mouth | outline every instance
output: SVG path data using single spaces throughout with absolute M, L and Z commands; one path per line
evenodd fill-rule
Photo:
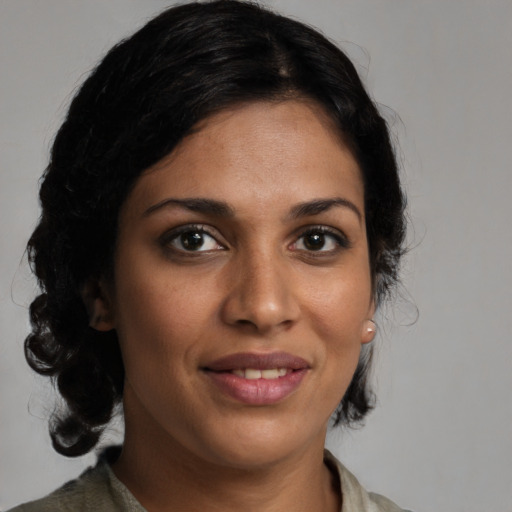
M 237 401 L 252 405 L 268 405 L 281 401 L 296 391 L 311 367 L 304 359 L 284 352 L 267 354 L 243 353 L 234 354 L 211 362 L 202 369 L 216 388 L 224 394 Z
M 287 368 L 278 368 L 264 369 L 262 370 L 254 368 L 247 368 L 243 369 L 241 368 L 230 371 L 234 374 L 244 379 L 251 380 L 261 379 L 272 380 L 285 376 L 294 370 Z
M 222 372 L 249 371 L 249 377 L 253 375 L 252 370 L 261 371 L 275 371 L 279 372 L 285 370 L 288 372 L 297 370 L 306 369 L 310 367 L 309 363 L 302 358 L 285 352 L 277 352 L 273 353 L 262 354 L 254 353 L 235 353 L 216 360 L 208 364 L 203 368 L 207 371 Z M 278 375 L 272 378 L 275 378 L 285 375 Z M 251 377 L 254 378 L 262 378 L 260 377 Z

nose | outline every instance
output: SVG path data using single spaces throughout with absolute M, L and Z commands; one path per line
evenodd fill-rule
M 232 271 L 229 290 L 222 306 L 222 313 L 223 321 L 231 325 L 259 334 L 269 334 L 273 332 L 287 329 L 299 320 L 300 309 L 292 276 L 286 262 L 279 261 L 283 258 L 274 254 L 265 256 L 259 254 L 240 261 Z

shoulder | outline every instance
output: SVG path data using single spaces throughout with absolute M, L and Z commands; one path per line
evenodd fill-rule
M 116 496 L 116 491 L 112 485 L 111 473 L 106 463 L 100 462 L 97 466 L 90 468 L 83 473 L 78 478 L 67 483 L 49 495 L 44 498 L 17 506 L 7 512 L 88 512 L 92 511 L 99 512 L 113 512 L 127 510 Z
M 324 457 L 327 464 L 332 468 L 336 470 L 339 476 L 343 499 L 342 507 L 340 512 L 350 512 L 356 510 L 359 512 L 410 512 L 403 509 L 387 498 L 378 494 L 367 492 L 352 473 L 342 465 L 340 461 L 333 456 L 327 449 Z
M 368 493 L 369 500 L 372 505 L 374 504 L 374 508 L 369 508 L 369 510 L 377 512 L 412 512 L 407 510 L 403 509 L 387 498 L 381 495 L 373 493 Z

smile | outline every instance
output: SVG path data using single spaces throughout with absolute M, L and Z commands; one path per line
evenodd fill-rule
M 251 368 L 245 369 L 237 369 L 232 371 L 233 374 L 238 376 L 249 380 L 264 379 L 272 380 L 277 378 L 286 376 L 289 372 L 293 371 L 286 368 L 279 368 L 267 369 L 263 370 Z
M 250 405 L 270 405 L 281 401 L 285 399 L 297 390 L 310 369 L 310 365 L 303 359 L 283 352 L 268 354 L 242 353 L 230 355 L 208 364 L 203 370 L 216 389 L 226 396 L 237 401 Z

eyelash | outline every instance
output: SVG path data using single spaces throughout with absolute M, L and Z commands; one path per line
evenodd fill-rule
M 349 239 L 340 231 L 336 229 L 321 225 L 316 226 L 309 226 L 302 232 L 293 245 L 297 244 L 299 240 L 303 239 L 308 236 L 318 234 L 325 235 L 332 238 L 336 246 L 334 249 L 326 250 L 319 250 L 319 251 L 304 249 L 297 249 L 311 255 L 330 255 L 335 254 L 341 250 L 350 248 L 351 245 Z
M 196 257 L 219 250 L 226 250 L 225 245 L 218 240 L 218 236 L 210 227 L 200 224 L 189 224 L 174 229 L 166 233 L 160 237 L 160 243 L 162 247 L 175 253 L 181 255 L 185 254 L 189 257 Z M 321 225 L 316 226 L 309 226 L 301 230 L 299 235 L 291 245 L 292 250 L 313 256 L 314 255 L 318 257 L 333 255 L 344 249 L 350 248 L 351 245 L 349 240 L 340 230 Z M 199 250 L 188 250 L 184 248 L 177 248 L 173 243 L 179 239 L 179 237 L 186 233 L 206 235 L 214 240 L 219 247 L 215 249 Z M 296 248 L 297 244 L 306 237 L 319 234 L 331 238 L 336 246 L 334 249 L 322 250 L 323 247 L 319 250 Z
M 165 233 L 160 239 L 160 244 L 165 248 L 179 254 L 187 254 L 187 256 L 195 256 L 203 254 L 207 252 L 211 252 L 211 250 L 203 251 L 186 250 L 173 246 L 173 242 L 179 239 L 180 236 L 187 233 L 206 235 L 214 240 L 221 249 L 216 250 L 225 250 L 226 248 L 223 244 L 218 241 L 218 235 L 214 234 L 207 226 L 199 224 L 189 224 L 177 228 Z

